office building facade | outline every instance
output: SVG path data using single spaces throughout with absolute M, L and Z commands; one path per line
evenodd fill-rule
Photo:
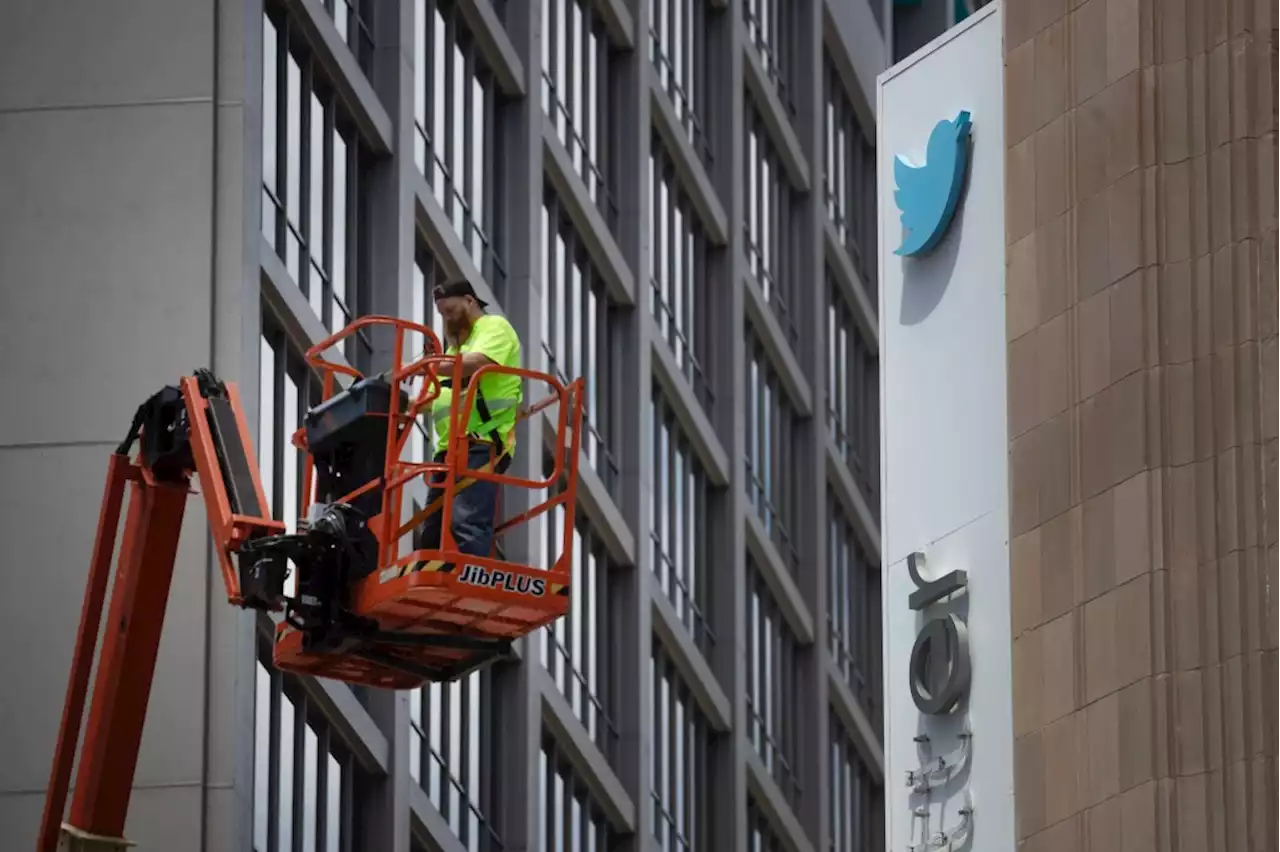
M 0 823 L 22 849 L 35 838 L 107 457 L 143 398 L 203 365 L 241 385 L 273 514 L 292 525 L 300 507 L 300 458 L 286 443 L 319 389 L 301 353 L 360 315 L 393 314 L 433 324 L 432 285 L 464 277 L 521 331 L 525 365 L 587 382 L 571 615 L 520 644 L 521 660 L 417 692 L 387 693 L 283 675 L 270 667 L 270 620 L 227 607 L 196 503 L 188 510 L 126 833 L 144 848 L 291 850 L 869 850 L 883 847 L 874 84 L 891 57 L 887 3 L 850 0 L 263 0 L 108 4 L 30 4 L 10 14 L 0 53 L 0 151 L 4 151 L 4 335 L 13 345 L 5 375 L 35 395 L 0 424 L 0 476 L 28 491 L 5 515 L 4 677 L 14 688 L 1 700 Z M 546 564 L 555 517 L 507 536 L 507 553 Z M 546 424 L 535 417 L 522 433 L 514 473 L 541 477 Z M 387 341 L 364 334 L 337 355 L 364 371 L 386 369 Z M 39 651 L 15 650 L 39 635 Z

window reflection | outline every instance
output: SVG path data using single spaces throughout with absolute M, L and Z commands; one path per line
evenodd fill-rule
M 497 84 L 464 18 L 453 0 L 414 0 L 415 116 L 415 162 L 477 268 L 491 285 L 500 301 L 504 297 L 506 271 L 494 240 L 494 193 L 503 159 L 498 143 Z
M 656 385 L 652 390 L 649 407 L 654 437 L 650 540 L 653 548 L 652 565 L 663 591 L 672 603 L 677 615 L 704 654 L 708 654 L 714 637 L 706 618 L 706 605 L 709 592 L 708 523 L 710 492 L 706 475 L 693 447 L 681 430 L 676 415 Z
M 874 723 L 879 724 L 880 716 L 881 621 L 880 570 L 862 544 L 834 495 L 828 494 L 828 618 L 830 650 L 838 667 L 856 698 L 860 700 Z
M 709 832 L 710 781 L 709 774 L 709 727 L 689 687 L 681 678 L 676 666 L 655 637 L 650 660 L 650 685 L 653 702 L 652 713 L 650 785 L 654 806 L 653 833 L 660 849 L 666 852 L 690 852 L 714 849 Z
M 744 120 L 747 154 L 744 158 L 746 197 L 745 249 L 749 267 L 766 301 L 793 347 L 799 343 L 795 316 L 796 298 L 797 260 L 800 256 L 794 249 L 801 219 L 796 215 L 799 196 L 794 190 L 780 157 L 773 145 L 762 117 L 748 95 Z
M 709 325 L 713 322 L 707 268 L 708 241 L 700 219 L 680 182 L 675 164 L 665 150 L 661 137 L 654 133 L 649 167 L 650 183 L 651 234 L 650 253 L 652 264 L 650 303 L 660 334 L 671 349 L 678 368 L 689 381 L 702 406 L 709 411 L 714 398 L 707 370 L 707 341 Z
M 883 808 L 883 792 L 859 754 L 838 716 L 831 714 L 829 721 L 831 737 L 828 797 L 829 801 L 831 852 L 862 852 L 869 849 L 882 848 L 884 843 Z
M 313 55 L 304 32 L 276 0 L 268 0 L 263 19 L 263 234 L 281 258 L 290 277 L 305 294 L 317 317 L 333 332 L 346 326 L 356 313 L 350 281 L 359 269 L 350 262 L 358 255 L 357 227 L 359 199 L 353 187 L 360 172 L 360 148 L 355 142 L 354 123 L 338 102 L 333 87 Z
M 568 613 L 541 631 L 540 660 L 588 733 L 608 759 L 613 758 L 618 734 L 612 720 L 607 675 L 608 651 L 611 646 L 606 623 L 600 614 L 607 610 L 611 564 L 607 547 L 580 511 L 575 513 L 571 559 L 572 603 Z M 565 514 L 562 507 L 556 506 L 536 521 L 541 539 L 540 566 L 550 568 L 562 554 Z M 552 493 L 540 493 L 534 498 L 541 502 L 562 493 L 563 483 L 559 483 Z M 544 458 L 543 477 L 550 477 L 554 471 L 554 460 L 549 456 Z
M 747 682 L 748 736 L 766 768 L 771 774 L 789 801 L 796 802 L 801 793 L 795 760 L 798 740 L 796 729 L 796 703 L 798 690 L 797 649 L 795 638 L 753 561 L 748 558 L 746 574 L 749 592 L 746 600 L 747 642 Z
M 879 366 L 874 344 L 865 338 L 850 306 L 837 283 L 827 275 L 828 430 L 873 515 L 879 517 Z
M 687 2 L 683 0 L 650 0 L 650 34 L 651 56 L 659 82 L 670 98 L 676 115 L 705 166 L 710 167 L 713 158 L 710 142 L 706 135 L 704 119 L 709 89 L 707 72 L 713 61 L 707 40 L 708 18 L 713 14 L 707 2 Z
M 548 734 L 544 734 L 539 761 L 539 824 L 537 848 L 551 852 L 611 852 L 615 847 L 615 837 L 611 826 L 603 810 L 591 796 L 586 785 L 576 773 L 570 761 L 560 752 L 554 739 Z
M 616 227 L 618 212 L 613 196 L 612 165 L 609 159 L 610 117 L 610 45 L 607 26 L 591 0 L 542 0 L 543 29 L 542 108 L 551 120 L 559 140 L 567 152 L 575 170 L 610 228 Z
M 601 478 L 612 495 L 619 486 L 619 469 L 613 451 L 615 425 L 608 416 L 613 400 L 611 382 L 613 363 L 609 333 L 612 323 L 612 308 L 604 281 L 592 263 L 586 247 L 554 192 L 548 189 L 544 195 L 543 240 L 546 267 L 543 294 L 542 338 L 541 357 L 530 362 L 566 383 L 579 377 L 583 378 L 586 386 L 581 449 L 587 461 Z
M 321 710 L 308 699 L 298 680 L 271 667 L 272 633 L 265 618 L 258 624 L 258 659 L 255 688 L 253 832 L 255 852 L 299 849 L 303 852 L 343 852 L 350 849 L 351 789 L 345 782 L 352 766 L 346 744 L 337 738 Z
M 823 74 L 825 100 L 824 121 L 824 173 L 826 208 L 871 304 L 875 306 L 878 296 L 876 263 L 874 253 L 876 241 L 876 179 L 874 143 L 863 128 L 840 75 L 829 56 L 824 55 Z
M 473 673 L 455 682 L 432 684 L 418 691 L 410 706 L 411 738 L 411 772 L 436 808 L 452 832 L 469 852 L 490 852 L 501 848 L 500 839 L 486 815 L 486 769 L 492 738 L 488 702 L 490 674 L 487 670 Z
M 797 570 L 799 558 L 793 532 L 796 528 L 796 496 L 798 485 L 797 445 L 798 433 L 797 416 L 774 368 L 769 353 L 748 325 L 746 351 L 748 368 L 746 396 L 748 496 L 751 503 L 784 562 L 792 572 Z

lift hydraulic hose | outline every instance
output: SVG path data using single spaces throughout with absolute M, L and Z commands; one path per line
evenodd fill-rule
M 243 607 L 277 610 L 279 603 L 263 593 L 282 566 L 268 559 L 239 562 L 237 554 L 247 542 L 284 533 L 284 525 L 269 518 L 251 441 L 235 385 L 221 383 L 204 370 L 158 392 L 138 410 L 127 438 L 110 457 L 93 554 L 37 851 L 115 852 L 128 846 L 122 838 L 187 498 L 194 473 L 204 496 L 213 541 L 231 604 Z M 62 819 L 80 732 L 101 617 L 109 580 L 111 600 L 70 812 L 65 823 Z M 116 535 L 127 483 L 129 500 L 118 564 L 112 578 Z M 140 446 L 136 458 L 129 457 L 136 440 Z

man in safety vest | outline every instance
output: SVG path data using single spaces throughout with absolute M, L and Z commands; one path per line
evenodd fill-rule
M 462 354 L 463 385 L 458 405 L 463 406 L 471 376 L 486 364 L 520 367 L 521 349 L 519 337 L 510 322 L 502 316 L 485 313 L 487 303 L 481 300 L 466 280 L 437 285 L 432 296 L 445 325 L 445 355 Z M 468 437 L 467 469 L 504 472 L 511 462 L 515 441 L 515 426 L 522 398 L 523 382 L 519 376 L 491 371 L 481 375 L 466 430 Z M 494 529 L 498 483 L 469 479 L 463 472 L 453 492 L 451 527 L 458 553 L 486 557 L 490 556 Z M 430 417 L 436 437 L 434 461 L 443 464 L 450 439 L 451 376 L 441 369 L 441 392 L 431 405 Z M 442 503 L 426 519 L 419 531 L 418 549 L 440 548 Z M 432 487 L 427 498 L 429 507 L 440 502 L 443 491 Z

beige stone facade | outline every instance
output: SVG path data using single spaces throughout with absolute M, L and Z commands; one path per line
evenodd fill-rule
M 1017 826 L 1020 848 L 1032 852 L 1238 852 L 1277 849 L 1277 163 L 1276 3 L 1272 0 L 1009 0 L 1006 8 L 1008 323 Z

